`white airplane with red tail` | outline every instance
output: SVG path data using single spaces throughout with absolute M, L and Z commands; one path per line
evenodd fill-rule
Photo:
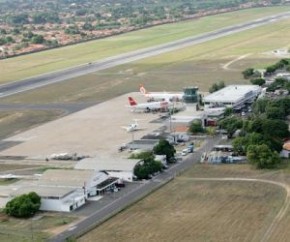
M 129 102 L 130 106 L 128 107 L 131 107 L 133 112 L 138 111 L 148 112 L 155 111 L 167 111 L 171 106 L 172 108 L 172 103 L 168 101 L 149 102 L 144 103 L 140 103 L 138 104 L 132 97 L 128 97 Z
M 140 89 L 139 89 L 141 94 L 145 96 L 145 97 L 149 99 L 147 100 L 154 101 L 166 100 L 173 101 L 182 101 L 183 99 L 183 93 L 163 92 L 149 92 L 145 89 L 144 85 L 140 85 Z

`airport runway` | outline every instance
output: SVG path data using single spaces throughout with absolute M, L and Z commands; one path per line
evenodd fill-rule
M 167 182 L 173 179 L 182 172 L 191 167 L 195 163 L 199 161 L 202 153 L 211 150 L 220 140 L 222 136 L 215 136 L 217 137 L 207 139 L 205 145 L 201 149 L 190 155 L 185 159 L 181 162 L 174 165 L 164 172 L 156 176 L 151 180 L 147 182 L 142 184 L 133 190 L 129 191 L 128 193 L 121 197 L 115 200 L 111 203 L 96 211 L 90 216 L 83 220 L 77 224 L 69 228 L 65 231 L 49 239 L 50 242 L 61 242 L 66 241 L 67 238 L 77 236 L 86 232 L 95 227 L 100 223 L 114 214 L 115 214 L 134 202 L 148 194 L 158 188 L 162 186 Z
M 1 85 L 0 88 L 0 98 L 9 96 L 48 85 L 91 73 L 110 68 L 142 59 L 158 55 L 164 53 L 191 46 L 240 32 L 282 20 L 290 17 L 290 12 L 274 15 L 267 17 L 258 19 L 248 22 L 227 27 L 203 34 L 164 44 L 123 54 L 111 57 L 98 61 L 55 72 L 34 77 Z

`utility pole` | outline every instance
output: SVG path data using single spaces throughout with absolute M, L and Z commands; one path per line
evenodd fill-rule
M 33 216 L 31 219 L 31 241 L 34 242 L 33 228 Z

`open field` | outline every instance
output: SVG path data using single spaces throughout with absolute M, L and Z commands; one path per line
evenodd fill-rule
M 62 214 L 43 214 L 39 213 L 41 214 L 35 216 L 31 219 L 17 219 L 9 217 L 4 214 L 0 214 L 0 241 L 10 242 L 15 241 L 44 241 L 50 236 L 54 234 L 57 230 L 61 232 L 61 227 L 65 227 L 68 224 L 76 220 L 76 217 L 71 216 Z
M 24 78 L 69 67 L 94 61 L 107 57 L 126 52 L 165 43 L 183 38 L 210 31 L 223 27 L 259 18 L 265 16 L 288 11 L 290 10 L 290 6 L 282 6 L 284 7 L 257 8 L 201 18 L 196 20 L 186 21 L 168 25 L 163 25 L 117 36 L 66 47 L 14 58 L 3 60 L 0 61 L 1 81 L 2 83 L 10 81 L 24 79 Z
M 191 170 L 178 177 L 161 189 L 117 215 L 78 240 L 80 241 L 169 241 L 261 241 L 264 235 L 272 224 L 281 208 L 284 204 L 286 192 L 283 188 L 272 184 L 250 181 L 195 181 L 195 177 L 253 177 L 259 177 L 270 172 L 253 170 L 246 165 L 241 166 L 230 165 L 226 166 L 194 165 Z M 286 217 L 287 221 L 278 223 L 273 232 L 276 236 L 270 237 L 269 241 L 286 241 L 288 233 L 286 227 L 289 223 L 289 212 L 287 209 Z M 276 229 L 281 232 L 276 234 Z

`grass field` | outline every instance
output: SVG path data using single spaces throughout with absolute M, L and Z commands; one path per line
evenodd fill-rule
M 274 172 L 252 170 L 248 165 L 227 166 L 195 165 L 192 169 L 178 177 L 161 189 L 112 218 L 78 240 L 82 242 L 95 241 L 196 241 L 260 241 L 276 216 L 283 204 L 286 194 L 284 189 L 274 185 L 245 181 L 196 181 L 191 179 L 197 177 L 254 177 L 258 178 L 272 174 Z M 289 223 L 289 215 L 287 214 L 288 221 L 278 224 L 279 234 L 270 238 L 270 241 L 282 241 L 288 233 L 287 229 L 283 230 Z
M 76 218 L 72 216 L 68 216 L 61 214 L 58 215 L 54 214 L 43 214 L 37 215 L 31 219 L 17 219 L 8 217 L 4 214 L 0 214 L 0 241 L 10 242 L 17 241 L 35 241 L 39 242 L 42 241 L 46 241 L 48 237 L 52 235 L 57 227 L 64 226 L 76 220 Z
M 166 90 L 180 90 L 185 86 L 197 86 L 203 91 L 207 91 L 209 86 L 215 82 L 220 81 L 224 81 L 231 84 L 238 83 L 249 83 L 242 79 L 241 72 L 245 69 L 252 66 L 257 67 L 262 67 L 274 62 L 280 57 L 268 54 L 269 51 L 284 47 L 289 47 L 290 29 L 290 20 L 285 20 L 280 22 L 211 41 L 195 46 L 149 58 L 132 63 L 69 80 L 56 85 L 52 85 L 18 95 L 3 99 L 3 102 L 37 103 L 64 102 L 100 102 L 125 93 L 137 90 L 140 83 L 144 83 L 150 90 L 155 90 L 163 91 L 166 85 Z M 234 61 L 231 65 L 227 65 L 227 63 Z
M 0 61 L 0 65 L 1 77 L 0 82 L 5 82 L 23 79 L 32 76 L 81 64 L 97 60 L 106 57 L 126 52 L 160 44 L 203 33 L 234 24 L 240 23 L 272 14 L 289 11 L 289 6 L 282 7 L 258 8 L 245 10 L 229 13 L 201 18 L 196 20 L 186 21 L 173 24 L 163 25 L 108 38 L 51 50 Z
M 61 116 L 62 112 L 57 110 L 53 111 L 31 110 L 27 110 L 23 111 L 4 111 L 0 112 L 0 140 L 6 138 L 11 135 L 19 133 L 27 129 L 55 119 Z

